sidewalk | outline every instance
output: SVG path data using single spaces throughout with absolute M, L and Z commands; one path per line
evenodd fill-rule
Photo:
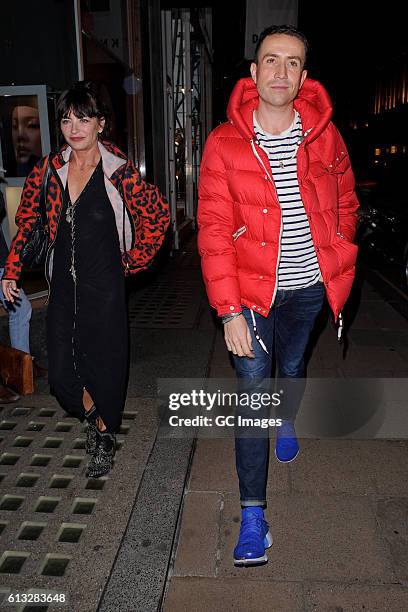
M 114 470 L 103 480 L 85 478 L 84 428 L 63 413 L 43 383 L 35 394 L 12 406 L 0 406 L 0 593 L 38 588 L 66 594 L 70 602 L 64 607 L 9 607 L 10 612 L 65 610 L 69 612 L 187 612 L 339 610 L 400 611 L 408 609 L 408 426 L 406 406 L 408 371 L 408 323 L 366 282 L 347 319 L 352 320 L 346 359 L 330 321 L 322 330 L 308 368 L 308 376 L 332 380 L 368 379 L 366 399 L 358 411 L 357 427 L 343 439 L 329 434 L 334 408 L 314 401 L 313 393 L 307 394 L 299 418 L 301 453 L 292 465 L 277 464 L 271 452 L 267 515 L 274 539 L 267 566 L 237 570 L 232 563 L 232 552 L 239 530 L 239 506 L 232 439 L 179 439 L 162 436 L 156 396 L 157 378 L 234 377 L 220 328 L 216 328 L 203 289 L 197 255 L 192 245 L 173 259 L 157 277 L 130 296 L 131 353 L 130 383 Z M 38 355 L 44 358 L 44 308 L 33 313 L 33 344 Z M 401 393 L 396 401 L 379 384 L 381 377 L 393 378 Z M 313 409 L 322 434 L 317 440 L 306 429 Z M 353 421 L 345 406 L 335 407 L 338 424 Z M 377 410 L 372 411 L 372 398 L 377 398 Z M 6 321 L 0 320 L 4 338 Z
M 369 406 L 361 406 L 361 411 L 375 426 L 370 428 L 368 423 L 350 439 L 327 438 L 301 440 L 301 455 L 290 465 L 279 464 L 275 459 L 272 442 L 269 476 L 267 516 L 275 543 L 268 551 L 269 564 L 255 568 L 234 568 L 232 555 L 239 531 L 240 510 L 232 439 L 198 439 L 185 493 L 174 562 L 169 574 L 164 608 L 166 612 L 284 611 L 339 610 L 400 611 L 408 609 L 408 454 L 406 404 L 405 391 L 399 404 L 386 405 L 379 423 L 377 414 L 370 414 Z M 366 282 L 357 298 L 359 305 L 350 330 L 347 356 L 344 360 L 332 324 L 328 323 L 320 336 L 308 367 L 309 377 L 349 379 L 353 377 L 398 378 L 397 384 L 405 385 L 408 374 L 408 322 L 393 310 Z M 233 375 L 221 332 L 217 331 L 210 376 L 223 378 Z M 372 433 L 373 439 L 365 439 L 367 431 Z M 301 430 L 302 410 L 298 418 Z
M 36 588 L 63 594 L 69 599 L 64 608 L 53 605 L 36 607 L 35 611 L 94 612 L 98 610 L 128 612 L 156 610 L 162 597 L 193 444 L 192 440 L 163 440 L 158 437 L 157 377 L 201 377 L 206 375 L 214 337 L 212 318 L 206 305 L 196 252 L 187 250 L 168 262 L 166 269 L 148 282 L 140 281 L 138 290 L 130 296 L 129 312 L 131 341 L 131 360 L 128 393 L 114 469 L 107 477 L 94 480 L 85 477 L 86 464 L 84 427 L 62 411 L 43 382 L 39 381 L 35 394 L 23 398 L 16 404 L 0 406 L 0 599 L 12 591 L 25 592 Z M 33 312 L 31 331 L 33 352 L 45 365 L 45 308 Z M 7 320 L 5 316 L 0 321 L 0 337 L 7 343 Z M 10 606 L 7 611 L 29 612 L 31 606 Z

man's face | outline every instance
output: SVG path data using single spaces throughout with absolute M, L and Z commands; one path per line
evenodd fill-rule
M 259 50 L 258 57 L 258 63 L 251 63 L 251 75 L 257 87 L 261 100 L 270 106 L 281 109 L 290 105 L 296 97 L 307 75 L 307 71 L 303 69 L 305 58 L 305 49 L 302 41 L 296 37 L 284 34 L 273 34 L 265 38 Z

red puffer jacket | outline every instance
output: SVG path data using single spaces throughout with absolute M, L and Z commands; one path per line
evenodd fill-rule
M 202 260 L 202 269 L 210 303 L 220 315 L 240 310 L 241 304 L 267 317 L 273 303 L 277 288 L 277 271 L 279 260 L 281 225 L 281 212 L 267 154 L 257 144 L 253 126 L 253 111 L 258 107 L 258 92 L 251 77 L 239 80 L 232 93 L 227 111 L 229 122 L 218 126 L 208 137 L 201 165 L 198 217 L 199 233 L 199 250 Z M 311 79 L 306 79 L 294 104 L 301 117 L 304 138 L 297 151 L 297 170 L 301 197 L 308 217 L 312 236 L 329 303 L 336 319 L 347 299 L 354 279 L 357 248 L 352 242 L 354 237 L 358 202 L 354 189 L 354 179 L 345 145 L 338 131 L 331 122 L 332 108 L 330 98 L 321 84 Z

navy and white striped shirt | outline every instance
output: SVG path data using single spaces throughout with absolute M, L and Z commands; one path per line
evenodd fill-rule
M 302 136 L 302 128 L 300 116 L 295 109 L 295 116 L 292 125 L 285 131 L 278 135 L 272 135 L 264 131 L 253 116 L 255 134 L 260 145 L 267 153 L 282 213 L 282 228 L 278 274 L 278 289 L 297 289 L 307 287 L 312 285 L 321 279 L 320 270 L 311 235 L 309 223 L 301 198 L 297 174 L 297 148 Z

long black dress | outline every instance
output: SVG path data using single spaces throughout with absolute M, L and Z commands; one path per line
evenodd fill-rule
M 52 391 L 64 409 L 81 420 L 85 417 L 82 399 L 84 387 L 89 392 L 109 432 L 117 432 L 120 425 L 126 390 L 128 367 L 128 328 L 124 278 L 118 236 L 113 209 L 105 189 L 103 169 L 101 160 L 89 181 L 75 203 L 71 204 L 67 185 L 54 249 L 52 278 L 47 318 L 47 337 L 49 361 L 49 380 Z

